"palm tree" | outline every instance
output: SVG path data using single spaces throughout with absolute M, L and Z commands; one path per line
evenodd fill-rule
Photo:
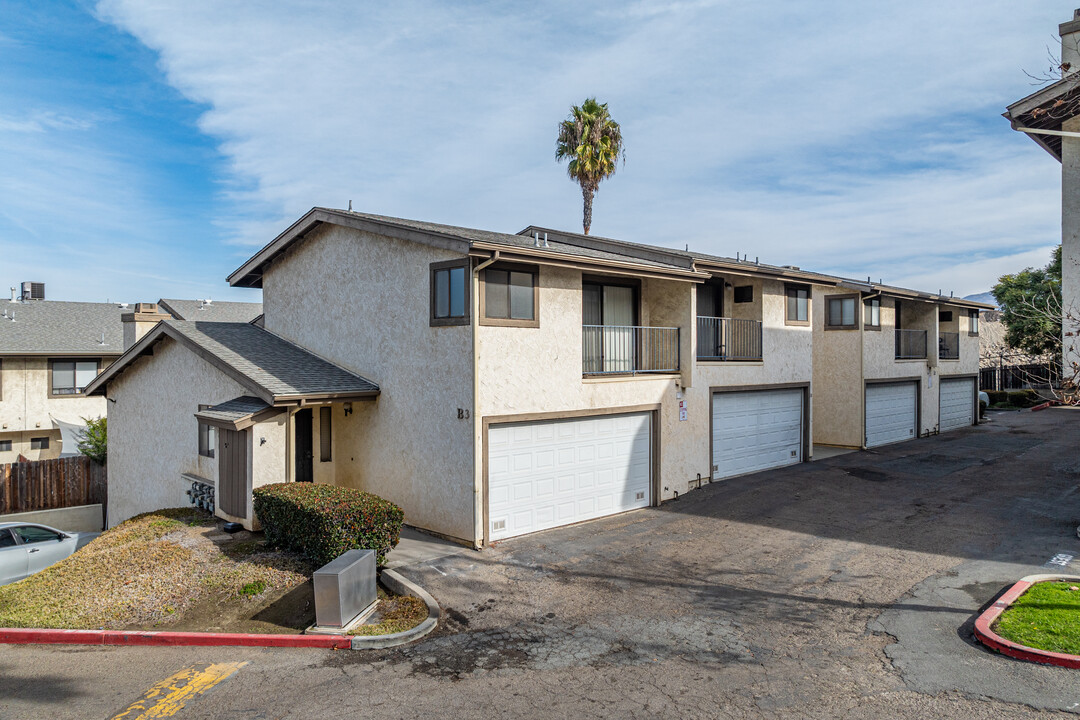
M 602 180 L 614 174 L 620 159 L 626 162 L 620 126 L 610 117 L 607 104 L 599 104 L 595 98 L 588 98 L 579 106 L 573 106 L 567 119 L 560 123 L 557 141 L 556 156 L 557 162 L 569 157 L 568 176 L 581 185 L 584 203 L 583 228 L 587 236 L 591 227 L 593 198 Z

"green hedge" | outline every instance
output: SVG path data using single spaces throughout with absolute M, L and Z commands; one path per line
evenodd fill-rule
M 1043 400 L 1036 391 L 1029 389 L 1023 390 L 1001 391 L 994 391 L 990 390 L 984 391 L 988 395 L 991 406 L 1002 404 L 1021 408 L 1025 408 L 1040 404 Z
M 386 555 L 399 542 L 404 513 L 400 507 L 371 493 L 332 485 L 293 482 L 267 485 L 254 490 L 254 510 L 263 526 L 268 544 L 272 547 L 289 549 L 303 553 L 322 567 L 350 549 L 375 549 L 378 563 L 382 566 Z

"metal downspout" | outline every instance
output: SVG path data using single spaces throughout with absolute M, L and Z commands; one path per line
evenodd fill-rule
M 474 549 L 481 549 L 485 537 L 484 514 L 483 471 L 483 444 L 481 436 L 482 428 L 480 421 L 479 392 L 478 323 L 479 311 L 479 272 L 499 260 L 500 251 L 496 250 L 491 257 L 473 268 L 470 281 L 471 285 L 470 314 L 472 353 L 472 417 L 474 440 Z

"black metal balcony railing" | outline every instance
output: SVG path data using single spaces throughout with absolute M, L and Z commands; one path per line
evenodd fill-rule
M 959 359 L 959 332 L 939 332 L 939 338 L 938 355 L 939 359 Z
M 925 359 L 927 355 L 927 332 L 923 330 L 914 330 L 896 329 L 895 334 L 895 359 Z
M 606 325 L 584 325 L 582 329 L 583 375 L 628 374 L 678 372 L 680 367 L 679 327 L 610 326 Z
M 753 320 L 699 316 L 697 320 L 697 359 L 709 361 L 760 361 L 762 357 L 762 322 Z

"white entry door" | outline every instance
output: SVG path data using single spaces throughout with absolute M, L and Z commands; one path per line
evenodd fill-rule
M 940 384 L 939 419 L 939 428 L 940 432 L 973 425 L 975 421 L 974 413 L 975 399 L 975 378 L 942 378 Z
M 712 409 L 712 434 L 713 480 L 720 479 L 801 462 L 803 458 L 803 430 L 804 424 L 803 389 L 788 389 L 714 393 Z
M 865 443 L 868 448 L 911 439 L 917 437 L 916 425 L 917 413 L 917 384 L 911 381 L 895 383 L 874 383 L 866 386 L 865 401 Z
M 488 533 L 491 541 L 600 517 L 651 505 L 651 415 L 647 413 L 595 416 L 563 420 L 492 425 L 488 432 Z

